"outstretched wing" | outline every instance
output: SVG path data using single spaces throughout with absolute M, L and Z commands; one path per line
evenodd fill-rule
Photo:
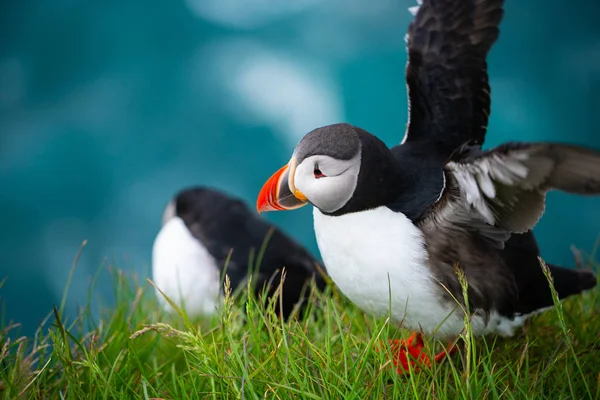
M 409 121 L 403 142 L 425 140 L 437 144 L 439 149 L 447 155 L 466 142 L 482 144 L 485 136 L 490 110 L 490 95 L 486 59 L 487 54 L 499 35 L 499 24 L 503 15 L 503 0 L 423 0 L 416 13 L 416 17 L 409 27 L 406 37 L 408 57 L 406 76 L 409 107 Z
M 451 180 L 450 184 L 454 193 L 454 199 L 448 202 L 454 209 L 452 213 L 443 213 L 447 223 L 488 225 L 482 230 L 511 233 L 521 233 L 533 228 L 544 212 L 546 193 L 550 190 L 560 190 L 570 193 L 587 195 L 600 193 L 600 152 L 576 146 L 550 143 L 509 143 L 487 151 L 479 151 L 475 154 L 471 153 L 447 164 L 446 170 Z
M 600 152 L 573 146 L 545 143 L 507 144 L 488 151 L 482 151 L 477 147 L 463 147 L 455 160 L 446 165 L 446 187 L 444 195 L 429 215 L 419 223 L 427 243 L 429 259 L 436 278 L 459 300 L 462 288 L 456 279 L 452 266 L 458 263 L 469 281 L 469 302 L 473 308 L 488 312 L 494 309 L 502 315 L 511 315 L 515 312 L 528 312 L 544 305 L 548 294 L 541 289 L 537 292 L 541 271 L 537 266 L 538 249 L 531 231 L 543 213 L 546 193 L 554 189 L 580 194 L 600 194 Z M 509 251 L 499 251 L 506 246 Z M 530 300 L 532 293 L 536 300 Z M 526 233 L 517 237 L 516 233 Z

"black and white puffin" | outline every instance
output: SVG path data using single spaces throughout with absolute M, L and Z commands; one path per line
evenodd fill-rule
M 188 316 L 193 317 L 213 315 L 223 301 L 223 271 L 228 275 L 233 289 L 247 282 L 250 261 L 259 266 L 253 281 L 257 295 L 267 284 L 270 297 L 281 281 L 281 271 L 285 266 L 285 277 L 282 289 L 282 309 L 277 301 L 276 308 L 287 319 L 296 304 L 303 302 L 303 293 L 307 293 L 306 284 L 314 277 L 317 289 L 324 290 L 325 282 L 321 273 L 325 270 L 310 253 L 280 230 L 258 216 L 242 200 L 228 195 L 218 190 L 206 187 L 191 187 L 180 191 L 167 206 L 163 214 L 162 227 L 154 240 L 152 260 L 152 278 L 155 285 L 180 307 L 184 306 Z M 160 305 L 169 312 L 172 308 L 160 292 L 156 291 Z M 264 253 L 260 259 L 261 249 L 265 243 Z
M 423 0 L 406 34 L 408 59 L 406 76 L 409 105 L 409 120 L 403 141 L 390 149 L 377 137 L 358 127 L 343 122 L 312 130 L 300 140 L 289 162 L 266 182 L 257 199 L 257 211 L 289 210 L 312 204 L 317 243 L 330 277 L 347 297 L 364 311 L 378 315 L 391 315 L 395 321 L 414 331 L 410 339 L 398 346 L 399 368 L 408 368 L 406 352 L 427 364 L 431 362 L 422 352 L 422 333 L 446 340 L 454 339 L 464 329 L 464 315 L 456 301 L 464 301 L 454 267 L 458 266 L 466 275 L 473 334 L 512 336 L 528 317 L 553 305 L 550 289 L 539 263 L 539 251 L 531 230 L 544 212 L 546 194 L 550 189 L 585 195 L 600 194 L 600 152 L 572 145 L 551 143 L 508 143 L 489 150 L 482 150 L 490 109 L 490 88 L 488 82 L 486 56 L 498 36 L 503 12 L 503 0 Z M 562 299 L 595 287 L 597 280 L 592 272 L 549 265 L 557 292 Z M 436 355 L 435 360 L 439 360 L 453 348 Z

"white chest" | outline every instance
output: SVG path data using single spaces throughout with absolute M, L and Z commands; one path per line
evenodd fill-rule
M 221 290 L 220 289 L 219 270 L 213 258 L 199 241 L 191 235 L 184 223 L 179 217 L 172 217 L 162 228 L 155 240 L 153 248 L 153 281 L 170 299 L 180 306 L 184 306 L 188 315 L 192 317 L 213 314 L 220 303 Z M 159 302 L 166 310 L 170 311 L 171 307 L 161 294 L 156 292 Z
M 318 209 L 314 208 L 314 226 L 318 245 L 326 267 L 332 279 L 343 293 L 354 303 L 364 311 L 378 315 L 386 315 L 391 306 L 391 316 L 397 322 L 403 321 L 403 326 L 416 330 L 422 329 L 425 333 L 432 333 L 453 310 L 440 302 L 439 292 L 441 288 L 434 280 L 427 264 L 428 258 L 422 233 L 404 214 L 393 212 L 384 206 L 372 210 L 332 217 L 322 214 Z M 444 326 L 438 333 L 443 335 L 459 332 L 462 326 L 462 318 L 450 318 Z

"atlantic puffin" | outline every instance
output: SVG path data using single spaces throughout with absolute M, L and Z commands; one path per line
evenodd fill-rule
M 503 0 L 422 0 L 405 37 L 408 56 L 406 79 L 409 104 L 409 121 L 401 144 L 389 148 L 377 137 L 361 128 L 345 123 L 324 126 L 307 133 L 298 143 L 289 162 L 269 178 L 258 195 L 256 211 L 292 210 L 312 203 L 316 240 L 330 278 L 349 299 L 365 312 L 377 315 L 390 315 L 394 321 L 414 331 L 409 339 L 396 347 L 400 370 L 408 368 L 407 353 L 421 361 L 421 365 L 430 365 L 431 361 L 423 352 L 423 334 L 450 341 L 463 332 L 466 304 L 470 310 L 473 333 L 478 336 L 491 334 L 509 337 L 531 316 L 553 306 L 549 285 L 538 260 L 539 252 L 532 230 L 544 212 L 546 193 L 551 190 L 584 195 L 600 194 L 600 152 L 569 144 L 510 142 L 488 150 L 482 149 L 490 111 L 490 92 L 486 60 L 487 54 L 499 35 L 499 24 L 503 16 Z M 558 296 L 562 299 L 596 287 L 597 279 L 593 272 L 548 265 Z M 468 282 L 468 305 L 464 300 L 455 268 L 461 270 Z M 456 349 L 450 346 L 434 358 L 437 362 Z
M 314 278 L 318 291 L 326 287 L 325 268 L 308 251 L 278 228 L 261 218 L 240 199 L 211 187 L 195 186 L 180 190 L 166 207 L 163 214 L 162 226 L 154 241 L 152 259 L 152 278 L 155 286 L 180 307 L 184 307 L 188 317 L 212 316 L 218 309 L 223 300 L 224 290 L 223 286 L 224 274 L 228 275 L 233 290 L 246 283 L 252 266 L 256 272 L 253 281 L 257 296 L 267 285 L 267 293 L 270 298 L 281 282 L 282 271 L 285 267 L 285 277 L 281 292 L 282 308 L 276 301 L 276 310 L 287 320 L 297 303 L 303 310 L 308 281 Z M 156 288 L 156 295 L 161 306 L 171 313 L 172 307 Z

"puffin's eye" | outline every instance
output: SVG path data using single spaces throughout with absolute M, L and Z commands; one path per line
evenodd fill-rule
M 314 167 L 314 175 L 315 179 L 321 178 L 326 176 L 321 172 L 321 171 L 318 164 L 315 164 Z

